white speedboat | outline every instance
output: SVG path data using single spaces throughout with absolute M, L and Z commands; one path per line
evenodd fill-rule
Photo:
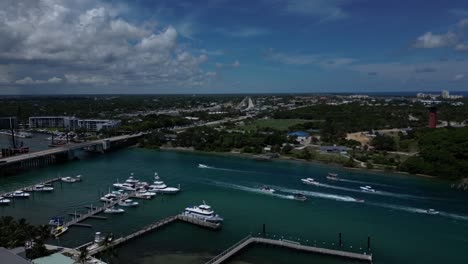
M 19 190 L 18 191 L 14 191 L 14 192 L 7 195 L 6 195 L 7 197 L 18 198 L 29 198 L 30 194 Z
M 267 186 L 262 186 L 260 189 L 260 191 L 267 193 L 274 193 L 275 191 L 275 190 Z
M 312 178 L 304 178 L 306 179 L 301 179 L 301 180 L 304 184 L 311 185 L 317 185 L 315 186 L 319 185 L 319 182 L 316 181 Z
M 10 203 L 11 201 L 11 200 L 4 197 L 1 197 L 0 195 L 0 205 L 6 205 Z
M 107 194 L 100 198 L 100 201 L 107 202 L 113 202 L 118 200 L 122 195 L 122 193 L 118 191 L 114 191 L 112 192 Z
M 299 193 L 297 193 L 293 195 L 293 197 L 295 200 L 302 201 L 306 201 L 307 199 L 308 198 L 304 195 Z
M 117 214 L 124 213 L 125 211 L 125 210 L 121 208 L 112 207 L 107 209 L 106 210 L 105 208 L 104 213 L 113 214 Z
M 365 192 L 369 192 L 373 193 L 377 191 L 370 186 L 361 186 L 360 189 Z
M 32 189 L 33 191 L 40 192 L 50 192 L 54 190 L 54 188 L 53 187 L 42 184 L 39 184 L 35 185 Z
M 116 188 L 123 190 L 130 191 L 134 191 L 136 190 L 133 184 L 127 183 L 115 183 L 112 185 Z
M 62 177 L 61 180 L 63 182 L 71 183 L 80 182 L 82 181 L 81 176 L 82 175 L 77 175 L 76 177 L 72 177 L 66 176 L 68 177 Z
M 126 200 L 119 202 L 118 205 L 124 207 L 133 207 L 138 206 L 139 203 L 138 202 L 134 202 L 134 201 L 130 199 L 126 199 Z
M 204 164 L 198 164 L 198 168 L 208 168 L 210 167 Z
M 64 233 L 68 230 L 68 227 L 66 226 L 58 226 L 54 228 L 53 228 L 51 232 L 52 235 L 57 238 L 58 237 Z
M 339 174 L 333 173 L 328 173 L 328 175 L 326 177 L 327 179 L 332 180 L 339 180 L 338 175 Z
M 437 211 L 434 209 L 430 209 L 426 210 L 427 215 L 428 214 L 435 215 L 439 214 L 439 211 Z
M 156 173 L 155 176 L 156 181 L 154 181 L 152 185 L 149 186 L 149 190 L 147 191 L 159 193 L 174 194 L 180 191 L 180 188 L 170 187 L 167 186 L 164 182 L 159 180 L 159 175 L 158 177 Z
M 198 206 L 194 206 L 185 208 L 183 215 L 191 217 L 209 222 L 216 223 L 222 222 L 223 218 L 216 214 L 215 213 L 211 208 L 211 206 L 207 205 L 204 201 L 203 204 Z
M 62 217 L 54 217 L 49 220 L 49 225 L 54 226 L 62 226 L 64 221 L 64 218 Z
M 156 194 L 155 192 L 152 192 L 144 190 L 140 190 L 135 193 L 135 197 L 138 198 L 145 199 L 149 199 L 153 198 Z

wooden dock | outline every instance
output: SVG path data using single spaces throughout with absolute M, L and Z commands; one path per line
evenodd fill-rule
M 124 237 L 121 237 L 112 241 L 108 247 L 112 247 L 117 246 L 139 236 L 146 234 L 150 232 L 168 225 L 177 221 L 177 220 L 188 223 L 212 229 L 218 229 L 220 226 L 220 224 L 211 223 L 203 220 L 192 218 L 181 214 L 174 216 L 168 217 L 146 226 L 138 231 L 128 235 Z M 89 255 L 94 255 L 106 250 L 108 248 L 102 246 L 89 251 Z M 77 250 L 82 247 L 92 245 L 92 241 L 77 248 Z
M 362 254 L 350 252 L 322 248 L 304 245 L 297 242 L 285 240 L 279 240 L 257 237 L 247 236 L 209 261 L 205 264 L 218 264 L 222 263 L 230 258 L 236 254 L 243 249 L 251 244 L 264 244 L 287 248 L 297 250 L 313 253 L 332 256 L 339 257 L 372 263 L 372 255 Z
M 55 182 L 59 181 L 62 179 L 59 177 L 55 178 L 54 178 L 43 181 L 29 186 L 23 187 L 21 187 L 9 192 L 1 193 L 0 196 L 4 197 L 5 196 L 14 192 L 20 190 L 20 191 L 29 192 L 33 191 L 33 187 L 40 184 L 46 185 L 47 184 L 51 184 Z

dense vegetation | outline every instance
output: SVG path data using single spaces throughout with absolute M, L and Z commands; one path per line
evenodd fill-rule
M 21 246 L 24 246 L 26 242 L 33 242 L 34 244 L 31 248 L 26 251 L 27 257 L 32 259 L 47 255 L 48 253 L 44 245 L 44 241 L 50 236 L 50 228 L 45 225 L 35 226 L 31 225 L 24 219 L 15 220 L 15 219 L 9 216 L 2 216 L 0 219 L 0 247 L 13 248 Z

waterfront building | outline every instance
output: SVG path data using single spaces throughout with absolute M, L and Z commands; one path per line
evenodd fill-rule
M 288 137 L 296 137 L 296 141 L 301 144 L 306 145 L 304 144 L 309 144 L 311 141 L 311 137 L 309 133 L 308 132 L 300 131 L 294 131 L 296 132 L 292 132 L 288 133 Z
M 16 128 L 18 124 L 17 119 L 16 117 L 0 117 L 0 129 L 5 129 Z
M 441 93 L 442 98 L 447 99 L 450 97 L 450 94 L 448 90 L 443 90 Z
M 68 116 L 37 116 L 33 117 L 29 117 L 29 127 L 33 129 L 42 128 L 61 128 L 71 130 L 77 129 L 78 127 L 78 119 L 74 117 Z
M 111 129 L 120 126 L 121 122 L 120 120 L 114 120 L 94 119 L 84 119 L 78 121 L 78 126 L 87 130 L 88 131 L 95 132 L 99 131 L 103 129 Z

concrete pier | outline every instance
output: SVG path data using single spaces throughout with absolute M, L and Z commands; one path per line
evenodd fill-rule
M 297 242 L 285 240 L 279 240 L 257 237 L 248 236 L 241 240 L 212 259 L 205 264 L 218 264 L 222 263 L 230 258 L 236 254 L 243 249 L 252 244 L 264 244 L 287 248 L 297 250 L 318 254 L 326 255 L 350 259 L 366 262 L 372 263 L 372 255 L 362 254 L 350 252 L 328 249 L 304 245 Z

